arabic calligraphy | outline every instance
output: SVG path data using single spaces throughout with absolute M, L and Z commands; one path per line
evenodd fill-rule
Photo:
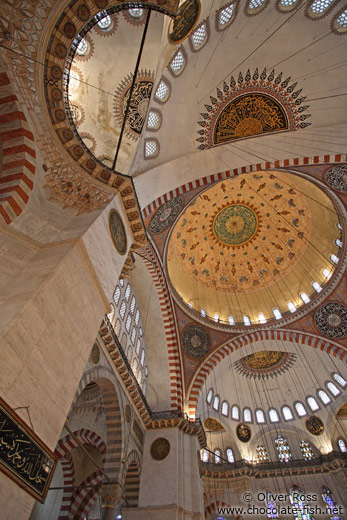
M 1 469 L 20 484 L 31 489 L 31 494 L 41 501 L 43 501 L 48 490 L 49 483 L 55 467 L 55 460 L 54 455 L 45 450 L 35 438 L 35 434 L 31 434 L 24 429 L 24 424 L 16 414 L 15 414 L 1 398 L 0 405 L 0 461 Z

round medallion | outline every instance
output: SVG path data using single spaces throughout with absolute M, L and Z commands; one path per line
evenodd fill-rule
M 326 174 L 326 181 L 332 188 L 347 194 L 347 165 L 338 165 L 330 168 Z
M 219 211 L 215 217 L 214 216 L 213 229 L 214 235 L 219 241 L 228 246 L 240 246 L 246 243 L 252 239 L 257 231 L 258 227 L 258 218 L 254 210 L 247 206 L 242 204 L 232 204 Z
M 335 302 L 329 302 L 324 304 L 316 311 L 314 319 L 316 325 L 323 335 L 332 338 L 337 338 L 337 339 L 345 337 L 347 334 L 347 308 L 345 305 Z
M 127 250 L 127 241 L 125 229 L 121 218 L 118 212 L 114 209 L 111 209 L 109 216 L 109 228 L 113 243 L 117 251 L 121 255 L 125 255 Z
M 236 428 L 236 432 L 237 436 L 240 441 L 245 443 L 250 441 L 251 437 L 251 431 L 250 427 L 246 424 L 244 423 L 240 423 Z
M 185 352 L 190 356 L 194 358 L 201 358 L 205 356 L 208 352 L 210 347 L 210 338 L 209 334 L 207 330 L 201 326 L 197 324 L 190 324 L 184 329 L 183 333 L 183 337 L 182 341 Z
M 177 197 L 163 204 L 156 212 L 153 216 L 149 224 L 149 231 L 154 234 L 160 233 L 169 227 L 175 219 L 180 212 L 183 204 L 183 200 L 182 197 Z
M 55 116 L 57 121 L 60 122 L 64 121 L 66 117 L 64 110 L 60 109 L 59 109 L 55 111 Z
M 64 130 L 63 128 L 62 134 L 63 138 L 67 141 L 70 141 L 73 137 L 73 133 L 71 129 L 65 128 Z
M 57 43 L 55 47 L 55 55 L 59 58 L 65 58 L 67 53 L 67 49 L 64 44 L 61 43 Z
M 72 38 L 76 35 L 76 29 L 75 25 L 71 22 L 70 21 L 66 23 L 65 22 L 63 29 L 64 34 L 69 38 L 71 39 Z
M 90 355 L 90 359 L 93 364 L 98 364 L 98 363 L 100 359 L 100 351 L 99 346 L 95 343 L 92 348 L 91 354 Z
M 321 435 L 324 431 L 324 424 L 322 420 L 319 417 L 315 416 L 310 416 L 306 421 L 306 427 L 310 433 L 316 436 Z
M 170 451 L 170 444 L 168 440 L 164 438 L 157 438 L 152 444 L 150 450 L 151 455 L 154 460 L 160 461 L 165 459 L 168 455 Z
M 77 16 L 83 21 L 87 21 L 90 17 L 90 11 L 87 5 L 85 4 L 80 4 L 77 9 Z
M 127 404 L 125 408 L 125 419 L 127 423 L 129 423 L 131 419 L 131 410 L 130 405 Z
M 194 28 L 198 20 L 200 13 L 201 6 L 199 0 L 185 0 L 179 7 L 175 18 L 170 24 L 168 37 L 170 42 L 175 44 L 179 43 L 185 39 L 191 32 Z
M 51 75 L 55 80 L 59 80 L 62 76 L 62 70 L 57 66 L 52 66 L 51 69 Z

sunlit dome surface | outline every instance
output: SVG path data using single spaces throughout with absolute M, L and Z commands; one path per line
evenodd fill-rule
M 212 322 L 216 312 L 220 317 L 220 322 L 230 323 L 228 316 L 232 315 L 236 322 L 246 323 L 244 317 L 249 317 L 251 324 L 259 324 L 279 316 L 276 309 L 283 315 L 289 312 L 288 302 L 292 302 L 296 309 L 308 303 L 318 294 L 312 283 L 317 282 L 323 288 L 327 280 L 322 270 L 332 271 L 334 267 L 330 255 L 339 251 L 335 241 L 339 234 L 337 214 L 331 201 L 319 188 L 301 177 L 277 171 L 261 171 L 222 181 L 203 192 L 189 203 L 179 218 L 170 235 L 167 250 L 167 269 L 174 292 L 179 302 L 184 302 L 197 311 L 205 309 Z

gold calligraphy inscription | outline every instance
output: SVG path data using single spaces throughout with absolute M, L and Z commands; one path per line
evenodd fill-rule
M 39 501 L 44 502 L 55 467 L 56 463 L 56 457 L 10 407 L 0 397 L 0 466 L 1 470 L 14 480 L 29 493 Z
M 279 102 L 274 98 L 262 93 L 252 93 L 250 94 L 244 94 L 231 101 L 222 111 L 218 117 L 215 126 L 213 140 L 215 144 L 220 144 L 241 138 L 257 135 L 259 134 L 285 130 L 289 128 L 288 120 L 285 111 Z

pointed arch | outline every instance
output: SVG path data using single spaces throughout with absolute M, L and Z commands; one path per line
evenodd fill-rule
M 118 396 L 116 389 L 116 380 L 114 374 L 108 369 L 104 367 L 95 367 L 84 374 L 80 382 L 73 404 L 75 404 L 79 396 L 88 384 L 94 382 L 99 386 L 104 405 L 106 420 L 107 444 L 105 461 L 104 470 L 111 480 L 118 480 L 120 475 L 123 433 L 122 428 L 122 416 Z

